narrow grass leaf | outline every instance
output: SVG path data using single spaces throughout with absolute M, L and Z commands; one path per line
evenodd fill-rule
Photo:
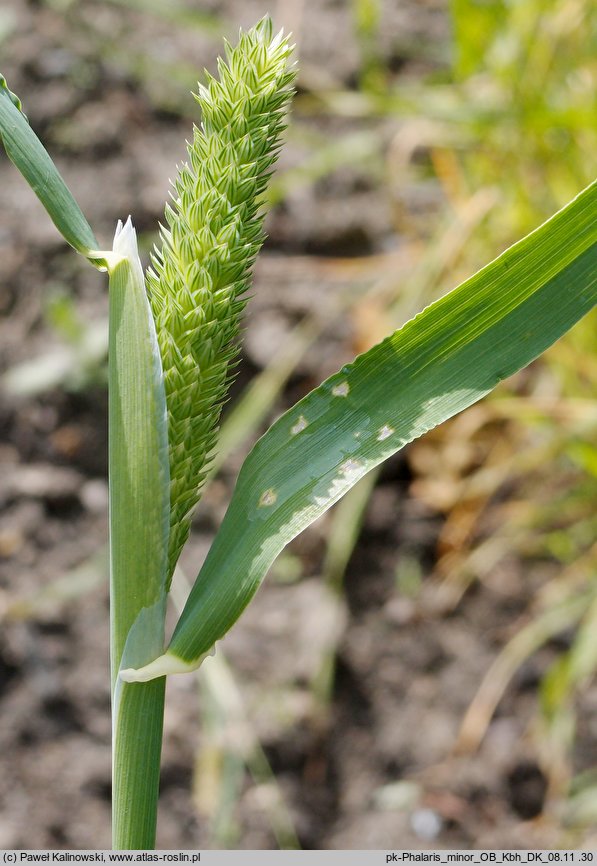
M 5 78 L 0 74 L 0 137 L 8 156 L 24 177 L 42 203 L 54 223 L 67 242 L 79 252 L 94 261 L 103 257 L 88 254 L 97 249 L 98 244 L 90 227 L 74 198 L 41 142 L 30 126 L 26 117 L 22 111 L 18 97 L 8 89 Z
M 237 619 L 282 548 L 350 489 L 363 475 L 412 440 L 482 398 L 500 382 L 534 360 L 597 303 L 597 184 L 593 184 L 550 220 L 381 343 L 335 374 L 284 414 L 257 443 L 243 465 L 230 506 L 176 628 L 167 654 L 139 672 L 126 671 L 126 678 L 141 679 L 192 668 Z

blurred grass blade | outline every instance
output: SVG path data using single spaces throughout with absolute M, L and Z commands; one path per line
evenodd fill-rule
M 568 629 L 575 627 L 589 606 L 595 602 L 595 593 L 593 589 L 581 594 L 571 594 L 560 603 L 544 611 L 518 632 L 504 648 L 494 661 L 487 672 L 479 689 L 467 711 L 459 732 L 455 748 L 459 754 L 472 753 L 479 748 L 502 696 L 516 672 L 529 657 L 556 635 Z
M 27 181 L 44 206 L 59 231 L 68 243 L 86 257 L 92 251 L 97 250 L 98 244 L 88 223 L 71 193 L 41 142 L 30 126 L 22 111 L 18 98 L 7 88 L 5 78 L 0 74 L 0 137 L 8 156 Z M 101 258 L 91 255 L 91 259 Z
M 482 398 L 502 380 L 529 364 L 597 303 L 597 186 L 595 182 L 551 219 L 445 297 L 431 305 L 402 328 L 320 385 L 280 418 L 258 442 L 243 465 L 229 509 L 177 625 L 168 652 L 141 671 L 126 671 L 125 678 L 135 680 L 191 669 L 236 620 L 253 595 L 274 560 L 286 544 L 349 490 L 363 475 L 412 440 Z

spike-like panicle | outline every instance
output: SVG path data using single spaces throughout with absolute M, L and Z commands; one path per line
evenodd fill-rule
M 259 201 L 276 158 L 295 72 L 287 65 L 291 47 L 281 33 L 273 37 L 271 21 L 264 19 L 253 30 L 241 32 L 237 46 L 226 45 L 227 62 L 218 62 L 219 80 L 207 74 L 207 85 L 200 85 L 197 98 L 202 110 L 202 122 L 188 147 L 189 162 L 182 165 L 172 190 L 172 204 L 166 206 L 166 225 L 161 228 L 161 249 L 155 248 L 147 275 L 147 283 L 163 364 L 168 414 L 171 490 L 169 561 L 171 574 L 189 533 L 191 511 L 198 501 L 216 439 L 221 408 L 229 385 L 233 363 L 238 351 L 236 339 L 250 281 L 251 268 L 264 239 Z

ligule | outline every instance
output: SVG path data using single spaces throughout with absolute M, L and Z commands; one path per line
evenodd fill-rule
M 227 63 L 219 60 L 219 80 L 206 73 L 207 84 L 200 84 L 196 96 L 202 111 L 202 125 L 194 129 L 193 141 L 188 146 L 188 162 L 182 165 L 173 186 L 172 201 L 165 209 L 166 226 L 161 227 L 161 248 L 154 249 L 146 280 L 162 358 L 168 413 L 171 490 L 169 561 L 170 576 L 189 533 L 191 511 L 198 501 L 216 439 L 221 408 L 227 392 L 238 348 L 235 342 L 250 283 L 250 270 L 264 239 L 259 202 L 276 159 L 295 72 L 287 66 L 291 47 L 281 33 L 273 37 L 271 21 L 266 18 L 248 32 L 241 32 L 237 46 L 226 45 Z

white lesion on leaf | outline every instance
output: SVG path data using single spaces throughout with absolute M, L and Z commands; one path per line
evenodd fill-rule
M 262 493 L 258 502 L 259 507 L 268 507 L 273 505 L 276 503 L 278 496 L 277 492 L 273 488 L 269 488 Z
M 314 495 L 313 500 L 314 504 L 319 508 L 323 508 L 327 507 L 349 489 L 360 474 L 364 466 L 363 462 L 351 457 L 343 462 L 338 468 L 338 476 L 332 479 L 324 495 Z
M 362 466 L 361 462 L 353 458 L 348 458 L 340 467 L 341 473 L 345 476 L 350 475 L 360 470 Z
M 301 414 L 296 422 L 292 427 L 290 431 L 291 435 L 296 435 L 304 430 L 308 426 L 308 422 L 306 418 Z
M 379 442 L 383 441 L 391 436 L 396 431 L 390 426 L 386 424 L 380 428 L 378 433 L 377 440 Z
M 332 395 L 340 397 L 346 397 L 350 391 L 350 387 L 347 381 L 344 381 L 332 387 Z

